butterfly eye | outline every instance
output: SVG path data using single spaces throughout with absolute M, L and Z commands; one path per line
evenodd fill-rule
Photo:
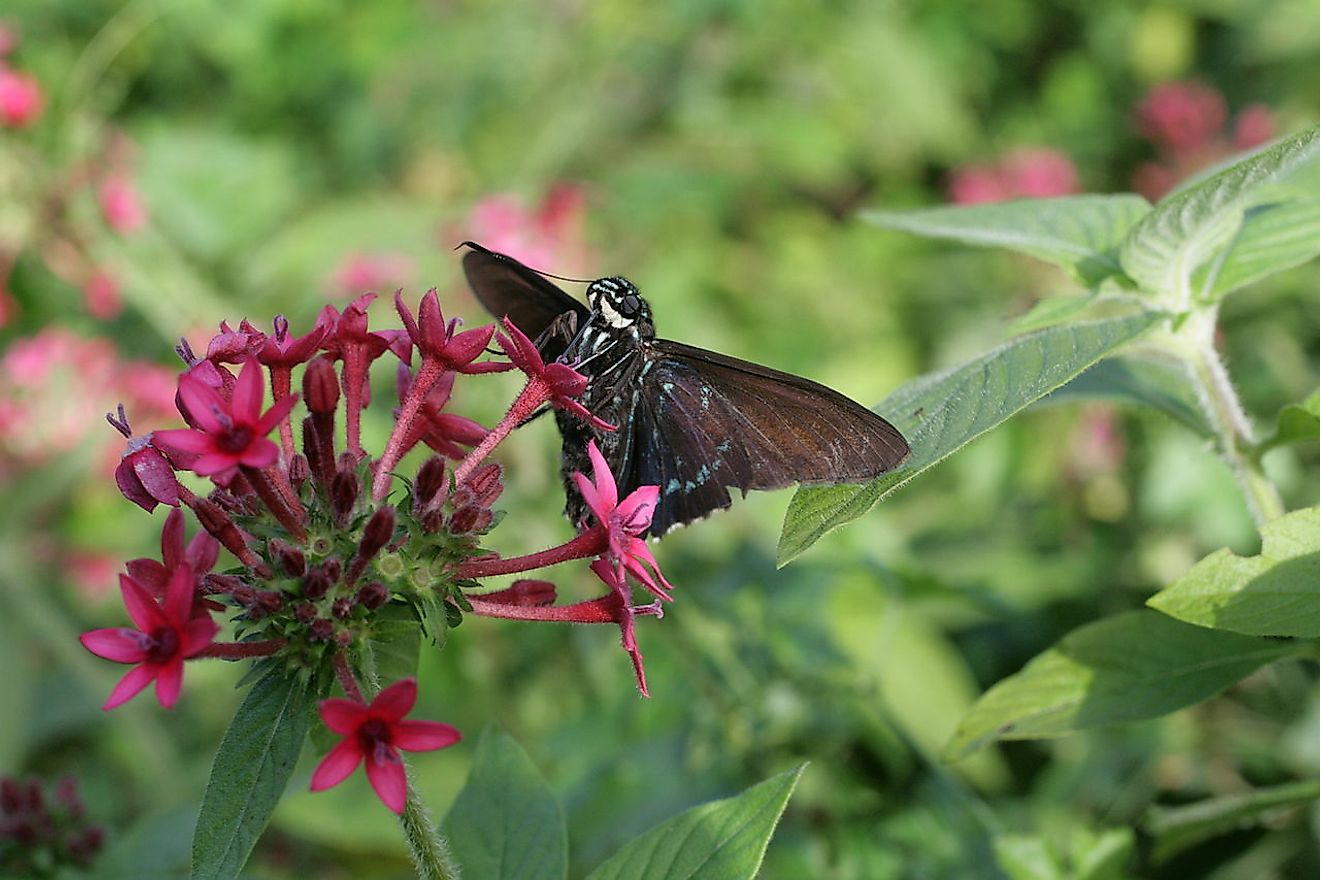
M 636 295 L 630 294 L 626 294 L 622 299 L 619 307 L 620 313 L 626 317 L 634 317 L 640 311 L 640 300 Z

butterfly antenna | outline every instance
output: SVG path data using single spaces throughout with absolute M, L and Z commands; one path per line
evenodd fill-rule
M 544 277 L 574 283 L 590 284 L 594 279 L 581 279 L 557 275 L 527 265 L 507 255 L 493 251 L 475 242 L 469 240 L 462 242 L 453 249 L 456 250 L 467 247 L 506 261 L 522 266 L 535 273 Z

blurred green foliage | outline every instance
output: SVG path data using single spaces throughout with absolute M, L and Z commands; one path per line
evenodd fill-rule
M 76 286 L 49 271 L 38 246 L 22 250 L 6 285 L 23 309 L 1 332 L 6 343 L 55 323 L 112 340 L 124 355 L 164 362 L 178 333 L 202 343 L 216 321 L 285 313 L 300 327 L 334 292 L 329 279 L 349 253 L 391 250 L 414 261 L 413 293 L 438 285 L 447 309 L 480 321 L 449 248 L 469 236 L 472 205 L 502 191 L 534 204 L 559 182 L 586 192 L 586 254 L 547 269 L 587 275 L 628 274 L 652 301 L 663 334 L 804 374 L 872 403 L 904 379 L 980 352 L 1040 297 L 1073 289 L 1061 274 L 1019 257 L 918 240 L 856 222 L 856 210 L 939 203 L 950 169 L 1028 144 L 1067 152 L 1088 191 L 1123 191 L 1150 150 L 1131 127 L 1131 109 L 1152 82 L 1196 76 L 1222 90 L 1231 108 L 1263 101 L 1287 131 L 1320 115 L 1320 11 L 1298 0 L 1137 3 L 969 3 L 549 2 L 9 0 L 3 13 L 22 35 L 11 61 L 40 77 L 48 104 L 29 140 L 41 163 L 4 166 L 3 244 L 43 175 L 74 161 L 110 128 L 126 133 L 151 222 L 133 237 L 99 227 L 89 198 L 69 207 L 88 222 L 87 251 L 120 278 L 127 309 L 109 321 L 87 315 Z M 774 544 L 788 495 L 750 497 L 723 516 L 668 537 L 658 552 L 678 598 L 663 623 L 640 627 L 655 698 L 640 701 L 613 633 L 472 619 L 423 660 L 420 713 L 473 732 L 472 743 L 414 762 L 425 792 L 440 809 L 461 789 L 478 730 L 496 720 L 519 739 L 567 807 L 573 876 L 584 876 L 624 841 L 692 804 L 725 795 L 810 760 L 766 860 L 765 878 L 1009 877 L 1037 845 L 1083 860 L 1109 828 L 1138 825 L 1147 811 L 1320 773 L 1320 694 L 1313 665 L 1278 664 L 1204 706 L 1160 720 L 1043 743 L 1010 743 L 949 766 L 937 758 L 971 699 L 1080 624 L 1138 605 L 1215 547 L 1253 550 L 1255 535 L 1233 480 L 1198 438 L 1170 419 L 1090 404 L 1037 408 L 969 447 L 785 570 L 774 569 Z M 115 846 L 102 876 L 144 876 L 144 864 L 186 864 L 187 835 L 167 813 L 196 808 L 220 733 L 238 702 L 235 668 L 193 663 L 180 709 L 166 714 L 145 698 L 106 717 L 96 709 L 117 673 L 78 648 L 76 632 L 119 620 L 116 602 L 77 589 L 54 546 L 124 558 L 150 553 L 158 525 L 120 500 L 89 451 L 6 472 L 0 547 L 0 770 L 76 775 Z M 1320 359 L 1320 277 L 1314 265 L 1284 273 L 1226 304 L 1224 348 L 1247 407 L 1262 425 L 1315 390 Z M 360 777 L 324 795 L 307 794 L 308 755 L 251 868 L 253 876 L 400 877 L 410 873 L 397 832 Z M 1293 810 L 1154 862 L 1140 833 L 1138 851 L 1144 877 L 1298 877 L 1320 872 L 1316 814 Z M 495 532 L 492 542 L 509 554 L 562 540 L 556 440 L 547 420 L 521 431 L 502 451 L 523 533 Z M 1266 461 L 1292 507 L 1316 502 L 1320 459 L 1314 443 L 1275 450 Z M 459 411 L 492 422 L 515 390 L 496 378 L 487 397 L 459 400 Z M 560 592 L 586 597 L 585 575 Z

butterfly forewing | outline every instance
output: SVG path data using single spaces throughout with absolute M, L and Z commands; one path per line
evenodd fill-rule
M 573 323 L 580 325 L 590 313 L 588 309 L 549 281 L 526 266 L 504 255 L 490 251 L 472 242 L 464 242 L 469 249 L 461 261 L 469 285 L 480 302 L 496 318 L 508 317 L 520 330 L 534 340 L 542 337 L 555 321 L 572 314 L 578 319 Z M 568 341 L 564 334 L 549 334 L 540 347 L 542 356 L 548 361 L 554 360 L 563 350 Z

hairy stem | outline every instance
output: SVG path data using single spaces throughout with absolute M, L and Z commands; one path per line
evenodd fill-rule
M 1223 362 L 1214 346 L 1215 322 L 1218 308 L 1209 308 L 1192 313 L 1177 334 L 1179 354 L 1185 365 L 1210 423 L 1216 433 L 1220 454 L 1229 465 L 1243 492 L 1253 518 L 1258 526 L 1282 515 L 1285 511 L 1277 489 L 1264 473 L 1259 462 L 1251 452 L 1255 442 L 1251 425 L 1242 407 Z
M 423 880 L 458 880 L 460 873 L 450 856 L 446 840 L 439 832 L 430 814 L 418 794 L 413 773 L 405 762 L 407 778 L 408 795 L 404 810 L 399 819 L 419 878 Z

